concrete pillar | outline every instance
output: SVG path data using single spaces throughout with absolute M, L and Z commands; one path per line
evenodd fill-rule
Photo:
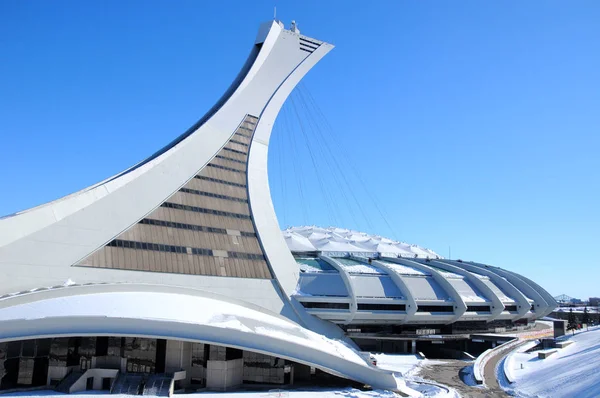
M 412 354 L 416 354 L 416 340 L 411 340 L 411 352 Z
M 401 343 L 403 343 L 403 351 L 404 353 L 408 353 L 408 342 L 409 341 L 405 340 Z

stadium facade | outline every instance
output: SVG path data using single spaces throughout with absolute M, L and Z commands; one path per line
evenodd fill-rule
M 204 117 L 166 147 L 126 171 L 67 197 L 0 219 L 0 389 L 55 385 L 59 391 L 70 392 L 86 389 L 108 389 L 116 393 L 149 393 L 164 395 L 187 388 L 232 389 L 244 383 L 285 384 L 332 375 L 381 388 L 401 390 L 404 385 L 392 373 L 373 367 L 355 345 L 371 338 L 353 325 L 392 326 L 393 330 L 378 329 L 375 334 L 401 332 L 415 340 L 423 328 L 453 334 L 451 326 L 464 321 L 526 323 L 551 311 L 555 304 L 552 298 L 532 281 L 511 272 L 478 264 L 412 256 L 393 255 L 377 250 L 371 252 L 312 250 L 293 254 L 280 230 L 269 193 L 267 163 L 269 138 L 279 110 L 297 83 L 334 46 L 300 34 L 294 23 L 289 31 L 278 21 L 262 24 L 245 66 L 226 93 Z

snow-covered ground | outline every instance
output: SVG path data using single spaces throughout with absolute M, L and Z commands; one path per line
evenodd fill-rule
M 573 312 L 578 314 L 584 312 L 587 307 L 587 309 L 588 313 L 592 314 L 590 313 L 596 314 L 600 312 L 600 308 L 598 307 L 584 306 L 581 306 L 577 307 L 560 307 L 555 310 L 555 312 L 567 313 L 573 310 Z
M 504 388 L 516 396 L 525 398 L 534 397 L 548 397 L 557 398 L 564 397 L 591 398 L 600 396 L 600 373 L 598 369 L 600 350 L 600 327 L 596 327 L 566 338 L 574 343 L 543 360 L 537 359 L 537 353 L 514 352 L 505 360 L 508 372 L 512 374 L 513 384 L 502 383 Z
M 401 373 L 404 377 L 412 373 L 417 370 L 419 365 L 423 360 L 415 355 L 401 355 L 379 354 L 373 354 L 377 361 L 377 367 L 383 369 Z
M 182 398 L 318 398 L 395 398 L 400 396 L 390 391 L 378 390 L 366 391 L 350 388 L 333 389 L 329 388 L 294 390 L 280 390 L 275 388 L 269 391 L 241 391 L 224 393 L 212 392 L 205 392 L 181 395 L 175 395 Z M 460 397 L 455 391 L 423 380 L 416 375 L 423 364 L 434 362 L 427 360 L 422 360 L 414 355 L 397 355 L 375 354 L 379 367 L 401 374 L 408 387 L 419 392 L 421 397 L 436 398 L 456 398 Z M 40 397 L 47 396 L 71 398 L 94 398 L 98 397 L 107 398 L 131 398 L 131 396 L 121 395 L 109 395 L 108 392 L 93 391 L 66 395 L 52 391 L 40 390 L 25 392 L 3 394 L 2 397 Z

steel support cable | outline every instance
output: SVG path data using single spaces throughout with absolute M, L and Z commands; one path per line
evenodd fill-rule
M 346 173 L 344 173 L 342 168 L 339 164 L 338 160 L 334 153 L 325 139 L 323 139 L 324 146 L 330 154 L 331 158 L 338 169 L 343 180 L 348 188 L 348 189 L 360 212 L 363 216 L 369 228 L 372 230 L 373 228 L 369 218 L 365 212 L 360 202 L 356 196 L 353 189 L 346 176 Z M 323 136 L 322 132 L 316 136 Z
M 367 194 L 373 203 L 380 216 L 383 220 L 391 233 L 398 239 L 399 237 L 396 230 L 389 222 L 389 214 L 383 209 L 375 195 L 368 189 L 367 185 L 361 175 L 356 168 L 354 164 L 350 161 L 350 166 L 360 183 L 362 188 L 367 192 Z M 330 135 L 333 137 L 335 133 L 332 127 L 308 88 L 302 83 L 302 82 L 299 86 L 301 92 L 305 93 L 309 100 L 308 102 L 312 105 L 316 112 L 320 117 L 324 124 L 332 134 Z M 343 140 L 338 140 L 343 148 Z
M 294 172 L 298 178 L 296 178 L 299 195 L 301 202 L 301 210 L 303 218 L 303 224 L 306 225 L 307 223 L 307 208 L 308 204 L 305 199 L 302 184 L 303 173 L 302 166 L 302 162 L 298 161 L 299 155 L 298 157 L 297 151 L 295 135 L 290 123 L 288 113 L 286 107 L 283 107 L 282 110 L 286 125 L 291 128 L 288 130 L 289 134 L 285 134 L 288 136 L 291 149 L 292 157 L 291 161 L 293 166 Z M 299 174 L 298 169 L 301 169 Z
M 296 102 L 293 95 L 290 97 L 291 103 L 298 121 L 298 125 L 303 136 L 305 140 L 305 144 L 310 156 L 311 160 L 323 198 L 324 199 L 328 214 L 328 218 L 335 220 L 335 215 L 333 211 L 334 207 L 332 201 L 327 192 L 320 172 L 316 162 L 315 157 L 311 148 L 310 141 L 306 132 L 304 124 L 296 106 Z
M 331 149 L 332 145 L 331 146 L 325 137 L 329 137 L 335 139 L 335 133 L 325 116 L 316 103 L 316 102 L 308 90 L 304 86 L 300 88 L 301 92 L 306 92 L 306 96 L 310 99 L 316 114 L 320 116 L 322 121 L 328 128 L 329 134 L 324 133 L 320 130 L 318 135 L 322 137 L 324 146 L 326 147 L 329 152 L 331 157 L 339 170 L 351 193 L 356 198 L 351 186 L 346 177 L 346 173 L 343 172 L 343 167 L 340 163 L 337 156 L 335 156 L 335 152 Z M 363 188 L 374 202 L 375 206 L 378 208 L 376 201 L 374 200 L 369 190 L 352 162 L 348 162 L 349 167 L 353 170 L 354 174 L 359 180 Z M 343 139 L 339 138 L 335 141 L 339 143 L 338 145 L 342 147 L 342 152 L 348 152 L 343 143 Z M 363 215 L 365 214 L 359 201 L 355 199 Z M 364 215 L 368 225 L 372 228 L 370 221 L 370 218 Z M 387 222 L 386 218 L 380 211 L 380 216 Z
M 302 96 L 299 94 L 298 102 L 301 104 L 306 115 L 305 119 L 306 121 L 307 131 L 315 137 L 311 142 L 315 147 L 318 153 L 318 159 L 322 159 L 326 163 L 326 167 L 331 176 L 333 176 L 333 184 L 325 184 L 326 193 L 328 193 L 332 200 L 336 224 L 334 225 L 343 225 L 338 223 L 337 224 L 337 219 L 342 220 L 344 217 L 340 214 L 336 213 L 341 209 L 335 205 L 336 200 L 334 192 L 338 192 L 342 194 L 346 203 L 350 206 L 352 203 L 348 198 L 345 191 L 345 187 L 341 183 L 342 179 L 337 176 L 338 169 L 331 163 L 328 154 L 325 153 L 324 145 L 321 144 L 322 137 L 320 137 L 321 133 L 316 121 Z M 359 224 L 356 218 L 352 207 L 350 207 L 350 213 L 353 219 L 355 226 Z M 334 189 L 330 189 L 333 185 Z
M 361 229 L 361 223 L 356 216 L 354 209 L 355 203 L 359 210 L 362 214 L 364 219 L 369 223 L 368 219 L 365 215 L 355 197 L 353 197 L 353 193 L 349 184 L 338 162 L 334 153 L 328 145 L 326 141 L 323 140 L 321 130 L 317 124 L 315 137 L 316 136 L 319 148 L 321 148 L 324 153 L 322 157 L 328 164 L 328 169 L 335 175 L 334 180 L 337 185 L 337 190 L 343 197 L 344 201 L 347 205 L 354 224 Z M 348 196 L 347 189 L 350 195 L 354 199 L 354 203 Z M 314 118 L 309 113 L 308 120 L 312 120 Z M 330 159 L 333 163 L 329 163 Z M 311 125 L 315 123 L 312 121 Z M 329 153 L 325 153 L 326 150 Z
M 392 235 L 398 238 L 396 231 L 388 221 L 389 216 L 385 210 L 382 210 L 379 202 L 377 198 L 368 188 L 361 175 L 356 168 L 354 164 L 350 161 L 350 166 L 357 177 L 362 187 L 367 193 L 367 194 L 373 203 L 376 209 L 388 228 Z M 330 136 L 334 138 L 335 132 L 329 122 L 311 93 L 306 86 L 303 84 L 299 86 L 301 91 L 306 93 L 306 95 L 309 99 L 309 101 L 323 122 L 327 127 L 331 133 Z M 343 140 L 338 140 L 343 148 Z
M 321 158 L 324 159 L 327 164 L 327 168 L 331 173 L 334 177 L 334 182 L 337 186 L 337 192 L 341 193 L 343 197 L 344 202 L 348 204 L 349 207 L 348 210 L 354 224 L 358 226 L 360 224 L 355 214 L 352 204 L 351 200 L 347 196 L 345 187 L 342 183 L 342 177 L 335 175 L 338 173 L 338 169 L 333 165 L 329 162 L 330 156 L 324 153 L 323 145 L 321 145 L 320 138 L 318 134 L 316 134 L 317 142 L 317 147 L 321 152 Z M 307 120 L 311 121 L 310 114 L 307 118 Z M 335 198 L 335 195 L 331 194 L 332 198 Z M 344 219 L 341 216 L 340 219 Z
M 351 202 L 346 195 L 345 188 L 341 183 L 342 179 L 337 176 L 338 170 L 330 162 L 329 156 L 324 151 L 324 147 L 321 143 L 321 137 L 319 137 L 318 129 L 314 127 L 315 121 L 302 98 L 298 98 L 298 102 L 302 105 L 305 112 L 307 125 L 310 131 L 315 138 L 310 142 L 315 146 L 318 154 L 317 158 L 323 160 L 326 164 L 326 168 L 330 176 L 333 176 L 333 184 L 325 184 L 325 191 L 331 198 L 333 211 L 335 218 L 335 225 L 343 225 L 336 222 L 339 220 L 344 220 L 343 213 L 338 214 L 337 212 L 341 209 L 335 205 L 336 199 L 334 192 L 339 192 L 344 198 L 345 203 L 351 206 Z M 352 207 L 348 209 L 355 225 L 359 224 Z M 329 189 L 333 186 L 333 189 Z

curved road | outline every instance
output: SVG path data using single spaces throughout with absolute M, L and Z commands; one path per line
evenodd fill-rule
M 469 373 L 469 369 L 472 365 L 472 362 L 457 360 L 442 360 L 443 362 L 432 361 L 432 363 L 423 365 L 419 375 L 425 379 L 433 380 L 437 382 L 448 386 L 458 391 L 462 397 L 471 398 L 508 397 L 509 395 L 504 392 L 498 383 L 496 375 L 496 368 L 503 358 L 529 340 L 538 337 L 527 337 L 532 331 L 530 330 L 521 334 L 524 338 L 516 345 L 510 346 L 506 348 L 499 347 L 489 359 L 485 365 L 483 371 L 484 382 L 486 387 L 480 386 L 470 386 L 464 383 L 465 378 L 473 378 Z M 550 326 L 538 323 L 533 331 L 546 329 Z

